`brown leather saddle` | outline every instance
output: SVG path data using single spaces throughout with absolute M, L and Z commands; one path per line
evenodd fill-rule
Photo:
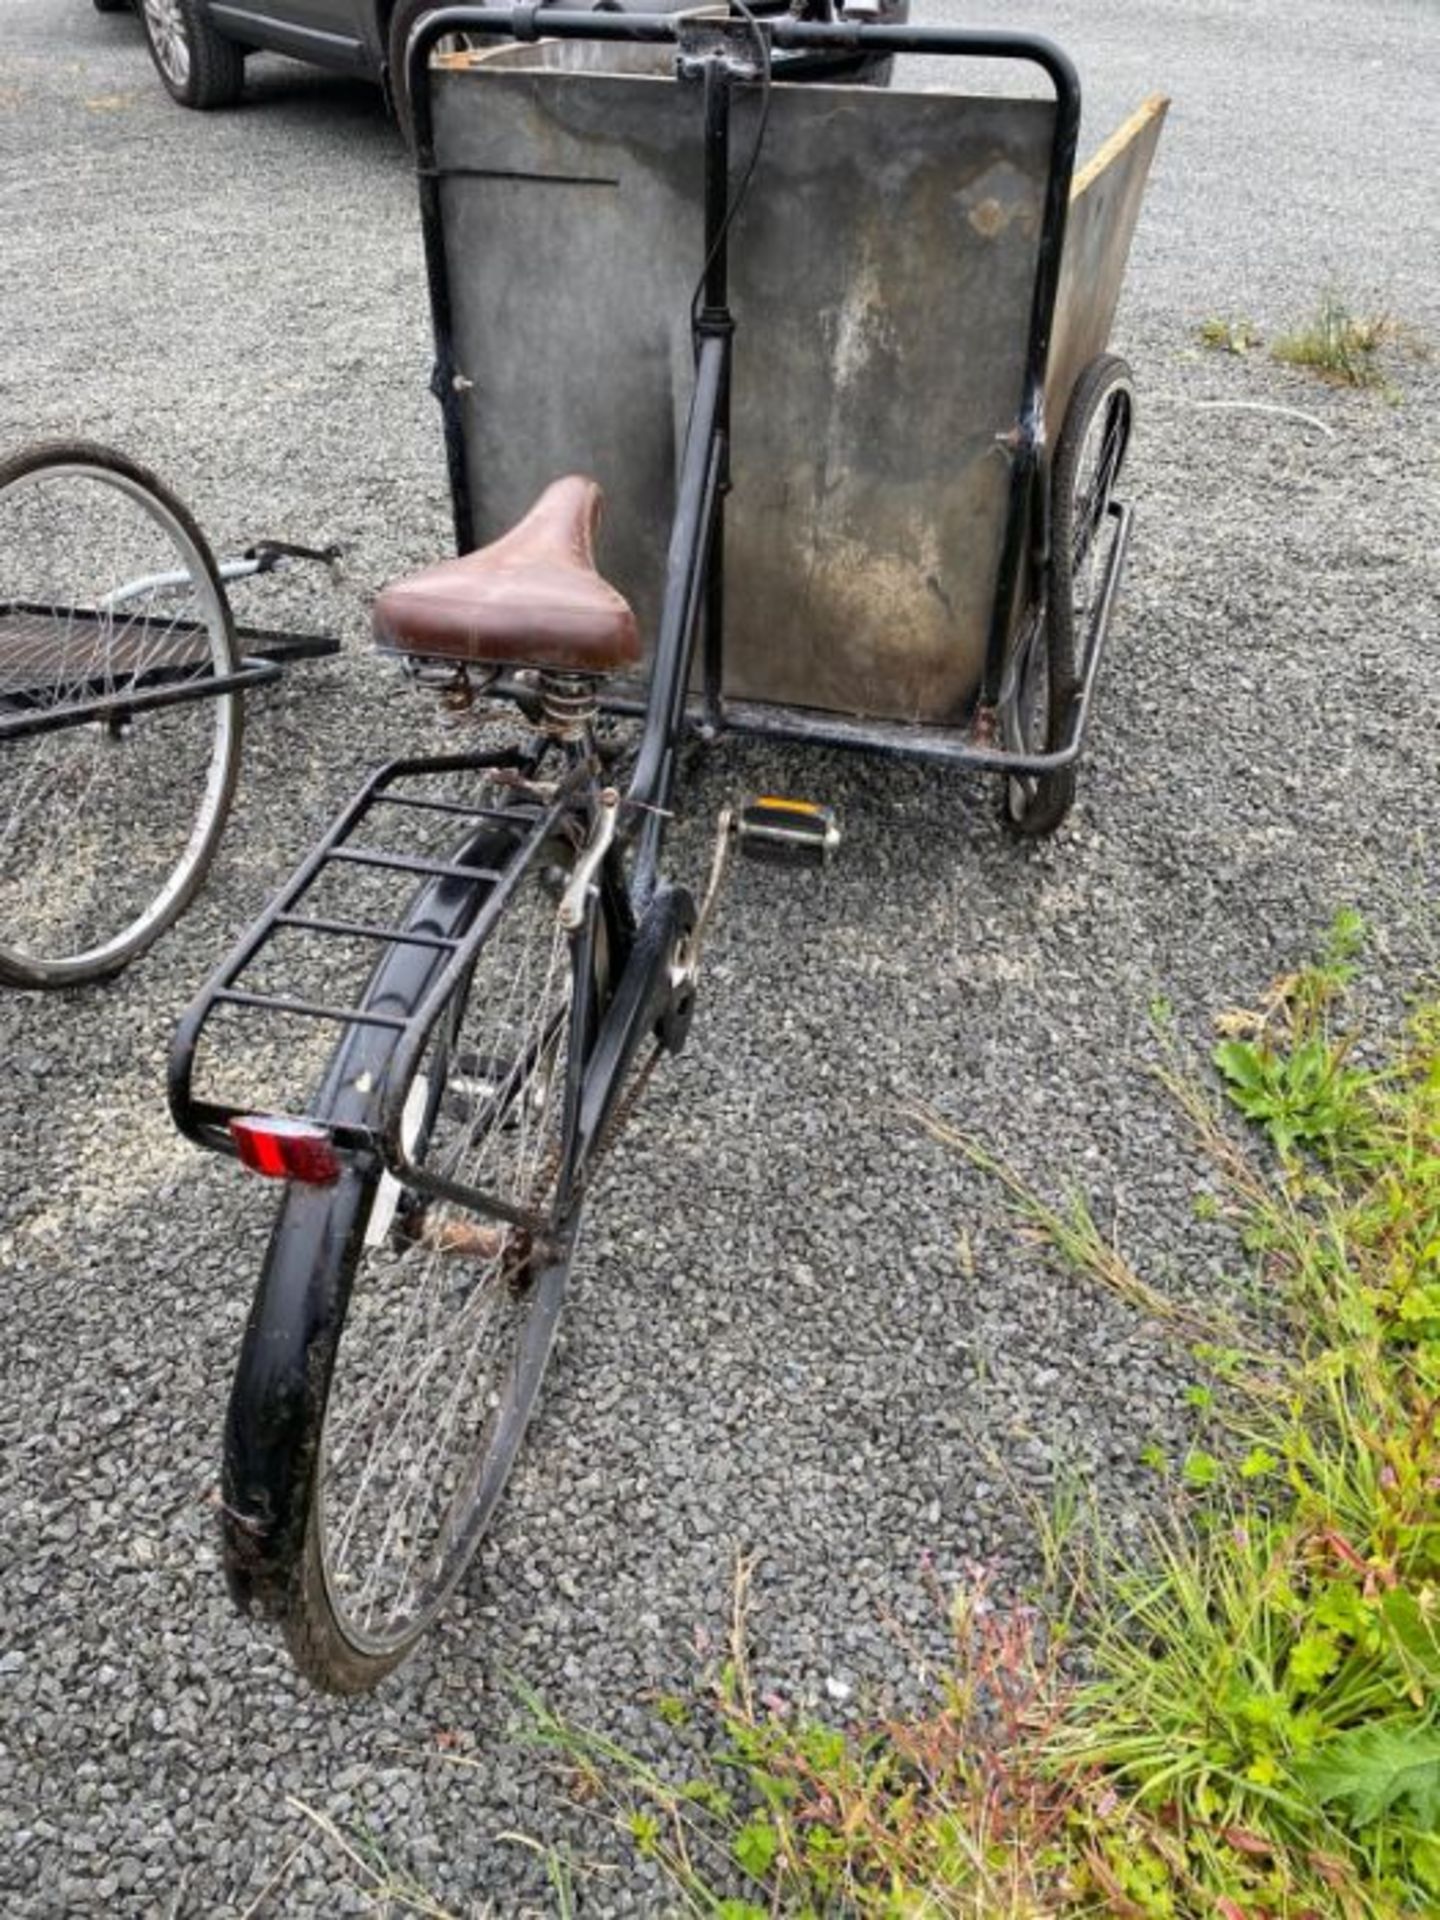
M 379 646 L 409 654 L 496 666 L 530 666 L 557 672 L 601 676 L 636 663 L 642 653 L 637 623 L 627 600 L 595 569 L 594 542 L 604 496 L 595 480 L 572 474 L 552 482 L 515 526 L 495 541 L 471 553 L 433 565 L 387 586 L 374 603 L 373 630 Z

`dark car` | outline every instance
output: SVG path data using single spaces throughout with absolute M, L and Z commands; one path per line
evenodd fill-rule
M 418 16 L 441 5 L 441 0 L 134 0 L 159 77 L 173 98 L 189 108 L 208 109 L 233 104 L 242 92 L 246 54 L 262 48 L 380 81 L 395 98 L 390 76 L 399 70 L 407 38 Z M 895 21 L 908 18 L 909 0 L 854 0 L 854 16 Z M 697 0 L 618 0 L 623 11 L 678 11 L 695 5 Z M 890 62 L 854 63 L 844 77 L 884 80 Z M 789 11 L 787 0 L 752 0 L 758 13 Z M 568 0 L 569 4 L 617 10 L 617 0 Z M 130 0 L 93 0 L 99 11 L 120 11 Z
M 203 110 L 233 104 L 242 92 L 245 56 L 263 48 L 311 63 L 381 81 L 388 77 L 392 49 L 401 50 L 416 17 L 439 0 L 134 0 L 156 68 L 169 94 L 182 105 Z M 118 10 L 128 0 L 94 0 L 100 11 Z

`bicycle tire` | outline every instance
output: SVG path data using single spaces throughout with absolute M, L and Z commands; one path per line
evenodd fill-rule
M 1093 634 L 1095 563 L 1103 546 L 1100 531 L 1128 452 L 1134 418 L 1134 383 L 1129 365 L 1117 356 L 1104 353 L 1086 366 L 1072 390 L 1051 473 L 1051 556 L 1046 573 L 1043 630 L 1034 641 L 1034 682 L 1027 676 L 1018 696 L 1020 739 L 1032 749 L 1057 750 L 1066 738 L 1073 704 L 1084 681 Z M 1005 817 L 1014 832 L 1029 839 L 1054 833 L 1072 808 L 1078 784 L 1074 764 L 1039 776 L 1008 776 L 1005 785 Z M 1086 466 L 1092 452 L 1096 458 L 1093 470 Z
M 110 978 L 146 950 L 190 903 L 208 871 L 232 801 L 241 757 L 244 706 L 238 690 L 136 713 L 123 710 L 125 692 L 235 673 L 238 661 L 231 610 L 210 549 L 189 511 L 152 472 L 112 448 L 76 441 L 35 444 L 0 462 L 0 716 L 20 725 L 99 698 L 121 702 L 105 717 L 0 739 L 0 985 L 60 989 Z M 193 812 L 177 803 L 192 782 L 199 790 Z
M 550 1244 L 536 1244 L 520 1230 L 396 1188 L 377 1168 L 349 1168 L 331 1189 L 289 1188 L 278 1217 L 257 1297 L 302 1299 L 334 1328 L 319 1368 L 298 1368 L 282 1392 L 302 1392 L 301 1435 L 277 1486 L 264 1484 L 268 1380 L 262 1340 L 248 1337 L 227 1426 L 225 1496 L 227 1556 L 238 1595 L 278 1618 L 296 1667 L 320 1690 L 343 1695 L 368 1691 L 405 1659 L 439 1614 L 471 1559 L 502 1493 L 539 1390 L 573 1256 L 579 1202 L 551 1222 Z M 565 1190 L 562 1137 L 578 947 L 557 925 L 554 900 L 574 857 L 570 842 L 558 842 L 533 862 L 479 954 L 406 1093 L 407 1110 L 416 1104 L 411 1153 L 524 1205 L 560 1203 Z M 356 1045 L 367 1046 L 370 1085 L 384 1080 L 373 1040 L 341 1039 L 325 1085 L 355 1086 Z M 251 1513 L 273 1522 L 271 1565 L 257 1569 Z

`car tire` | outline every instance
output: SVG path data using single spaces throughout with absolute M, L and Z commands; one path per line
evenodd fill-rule
M 441 0 L 396 0 L 386 31 L 385 92 L 407 150 L 414 151 L 414 141 L 404 62 L 410 34 L 422 14 L 436 9 Z
M 94 8 L 98 13 L 107 14 L 131 10 L 132 0 L 92 0 Z
M 235 104 L 243 90 L 245 49 L 217 32 L 199 0 L 139 0 L 139 11 L 151 57 L 163 85 L 177 103 L 202 112 Z

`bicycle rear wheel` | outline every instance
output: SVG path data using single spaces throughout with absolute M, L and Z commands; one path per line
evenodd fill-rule
M 237 671 L 229 604 L 204 538 L 184 507 L 147 471 L 118 453 L 85 442 L 28 447 L 0 466 L 0 984 L 59 988 L 109 977 L 144 950 L 184 909 L 204 877 L 229 808 L 239 765 L 243 711 L 239 692 L 206 695 L 204 682 Z M 130 706 L 161 694 L 173 704 Z
M 567 1092 L 582 1049 L 573 1029 L 578 944 L 557 925 L 557 903 L 574 858 L 571 845 L 557 841 L 527 870 L 407 1091 L 407 1151 L 427 1173 L 483 1189 L 530 1223 L 471 1212 L 383 1176 L 362 1202 L 364 1232 L 350 1219 L 339 1233 L 320 1224 L 314 1244 L 334 1274 L 317 1282 L 348 1300 L 325 1405 L 303 1536 L 281 1609 L 285 1635 L 297 1665 L 315 1685 L 338 1694 L 367 1690 L 400 1663 L 441 1610 L 483 1535 L 514 1461 L 549 1355 L 573 1252 L 578 1212 L 565 1169 Z

